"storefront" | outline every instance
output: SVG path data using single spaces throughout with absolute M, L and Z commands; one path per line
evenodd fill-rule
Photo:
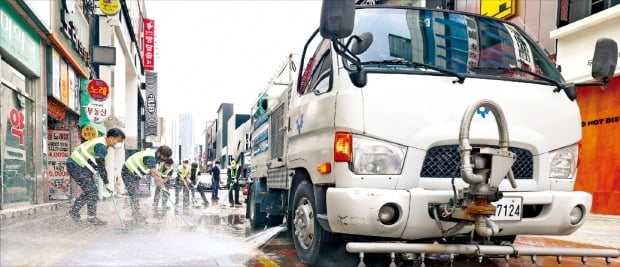
M 0 162 L 0 175 L 1 179 L 0 202 L 0 208 L 4 208 L 8 205 L 36 202 L 37 177 L 41 177 L 41 170 L 35 163 L 35 153 L 40 153 L 41 141 L 40 134 L 37 125 L 37 98 L 41 85 L 42 60 L 41 53 L 41 39 L 34 29 L 20 17 L 17 11 L 6 1 L 0 1 Z
M 82 106 L 81 91 L 85 91 L 90 71 L 89 38 L 89 25 L 79 6 L 73 1 L 52 1 L 52 34 L 48 36 L 53 46 L 48 48 L 46 52 L 47 66 L 47 124 L 47 160 L 48 196 L 50 200 L 60 200 L 69 199 L 77 193 L 71 182 L 66 167 L 66 161 L 70 154 L 82 141 L 81 130 L 79 123 Z
M 581 110 L 582 126 L 582 137 L 579 159 L 577 179 L 574 189 L 590 192 L 593 196 L 592 213 L 620 215 L 620 64 L 616 66 L 615 75 L 606 86 L 579 87 L 577 91 L 577 102 Z M 591 82 L 591 67 L 593 52 L 596 41 L 600 38 L 611 38 L 620 44 L 620 33 L 618 26 L 620 19 L 620 5 L 616 5 L 597 13 L 563 26 L 556 30 L 551 32 L 551 37 L 557 39 L 557 64 L 561 66 L 563 76 L 570 82 Z

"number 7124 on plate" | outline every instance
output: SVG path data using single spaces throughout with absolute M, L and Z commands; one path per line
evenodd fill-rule
M 496 208 L 495 216 L 491 216 L 490 220 L 503 221 L 516 221 L 521 220 L 523 210 L 522 201 L 522 197 L 504 197 L 497 201 L 492 203 Z

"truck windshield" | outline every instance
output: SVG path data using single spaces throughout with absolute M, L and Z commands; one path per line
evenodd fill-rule
M 455 74 L 490 78 L 527 80 L 553 84 L 563 83 L 561 76 L 544 52 L 521 31 L 511 24 L 485 17 L 459 13 L 445 12 L 437 10 L 426 10 L 399 8 L 358 8 L 353 35 L 359 35 L 365 32 L 371 32 L 374 40 L 369 48 L 358 56 L 367 71 L 379 70 L 384 71 L 425 71 L 438 72 L 451 76 Z M 401 62 L 410 62 L 413 64 L 395 64 Z

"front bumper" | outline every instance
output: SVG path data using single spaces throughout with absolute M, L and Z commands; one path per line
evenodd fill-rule
M 392 190 L 365 188 L 329 188 L 326 195 L 327 215 L 330 228 L 333 232 L 356 235 L 385 237 L 412 240 L 427 238 L 442 237 L 442 233 L 435 221 L 429 214 L 429 205 L 434 204 L 447 203 L 453 195 L 452 190 L 426 190 L 419 188 L 415 188 L 407 190 Z M 500 235 L 568 235 L 574 232 L 584 223 L 585 217 L 575 225 L 571 224 L 569 218 L 572 208 L 579 205 L 583 208 L 584 214 L 588 214 L 591 206 L 592 198 L 590 194 L 585 192 L 574 192 L 544 191 L 542 192 L 504 192 L 504 196 L 519 196 L 523 198 L 523 205 L 538 205 L 543 209 L 533 217 L 523 218 L 519 221 L 495 221 L 500 229 Z M 379 221 L 378 213 L 380 208 L 389 202 L 399 208 L 399 218 L 393 225 L 385 225 Z M 473 225 L 462 228 L 458 233 L 467 233 L 473 231 Z M 447 229 L 455 225 L 455 223 L 442 221 L 443 228 Z

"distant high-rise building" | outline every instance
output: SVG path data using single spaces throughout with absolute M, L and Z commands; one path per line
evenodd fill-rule
M 191 114 L 184 113 L 179 115 L 178 126 L 178 137 L 179 143 L 178 143 L 181 147 L 181 159 L 185 159 L 191 157 L 193 153 L 194 143 L 193 137 L 194 133 L 193 128 L 193 118 Z

